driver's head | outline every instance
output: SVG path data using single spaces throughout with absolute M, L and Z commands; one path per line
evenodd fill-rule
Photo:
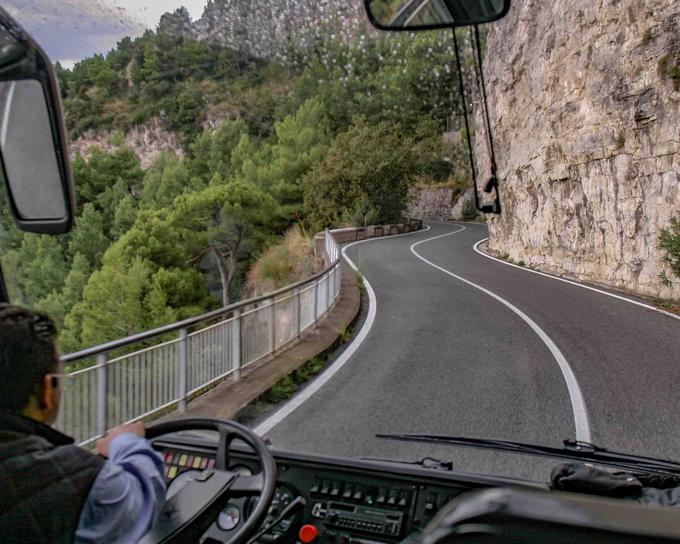
M 57 416 L 61 394 L 59 377 L 53 375 L 62 372 L 56 348 L 56 329 L 50 318 L 43 314 L 8 304 L 0 304 L 0 412 L 17 415 L 22 414 L 47 424 L 52 424 Z

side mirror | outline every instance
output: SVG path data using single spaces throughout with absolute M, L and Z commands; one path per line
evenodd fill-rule
M 510 0 L 365 0 L 365 6 L 370 20 L 373 25 L 382 30 L 405 31 L 426 30 L 475 25 L 496 21 L 506 15 L 510 7 Z
M 70 168 L 67 141 L 56 75 L 47 55 L 4 9 L 0 7 L 0 177 L 4 178 L 12 211 L 19 228 L 29 232 L 59 234 L 69 231 L 72 227 L 75 205 L 72 176 Z

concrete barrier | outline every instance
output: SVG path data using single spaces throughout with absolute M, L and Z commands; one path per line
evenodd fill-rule
M 423 221 L 419 219 L 409 219 L 407 223 L 380 225 L 374 225 L 363 227 L 349 227 L 330 230 L 337 244 L 343 244 L 366 239 L 375 238 L 411 232 L 422 229 Z M 315 252 L 317 256 L 324 255 L 325 247 L 325 232 L 319 232 L 314 236 Z

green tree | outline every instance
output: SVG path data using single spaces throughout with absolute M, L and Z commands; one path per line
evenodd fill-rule
M 91 203 L 86 203 L 83 207 L 76 224 L 68 249 L 70 255 L 75 257 L 78 254 L 85 257 L 91 268 L 97 268 L 101 262 L 101 258 L 110 244 L 110 239 L 104 234 L 104 220 L 102 214 L 96 210 L 95 206 Z
M 36 305 L 37 309 L 46 313 L 54 320 L 57 325 L 59 331 L 63 330 L 65 325 L 64 321 L 66 316 L 71 310 L 82 298 L 82 294 L 91 272 L 91 268 L 86 257 L 78 253 L 74 257 L 68 274 L 65 280 L 63 289 L 59 292 L 53 291 Z
M 174 11 L 165 13 L 161 15 L 157 29 L 157 35 L 168 38 L 169 41 L 174 41 L 178 47 L 184 40 L 191 38 L 193 33 L 191 18 L 187 9 L 182 6 Z
M 295 114 L 286 117 L 283 121 L 276 123 L 276 143 L 273 147 L 271 163 L 259 177 L 264 179 L 263 188 L 272 194 L 284 208 L 283 212 L 292 221 L 302 213 L 303 192 L 300 180 L 324 155 L 330 140 L 329 124 L 325 114 L 323 105 L 318 99 L 305 102 Z
M 113 223 L 111 229 L 111 235 L 115 241 L 119 238 L 132 227 L 136 219 L 137 213 L 137 207 L 135 199 L 130 195 L 126 195 L 119 203 L 114 214 Z
M 151 276 L 149 290 L 145 300 L 148 318 L 155 324 L 164 324 L 201 314 L 210 308 L 214 303 L 208 292 L 204 275 L 196 269 L 170 268 L 172 269 L 160 268 Z
M 127 66 L 131 61 L 134 55 L 134 51 L 135 47 L 132 40 L 129 36 L 125 36 L 117 42 L 116 46 L 106 55 L 106 60 L 111 69 L 121 72 L 127 68 Z
M 177 238 L 190 252 L 187 256 L 186 262 L 198 265 L 206 255 L 211 256 L 218 271 L 222 288 L 222 305 L 229 305 L 231 284 L 238 271 L 239 258 L 249 245 L 261 246 L 267 239 L 275 203 L 271 197 L 253 187 L 237 182 L 226 185 L 211 187 L 203 191 L 181 196 L 175 202 L 168 221 L 172 229 L 177 233 Z
M 110 92 L 118 80 L 118 73 L 110 67 L 105 58 L 101 55 L 94 55 L 87 64 L 87 68 L 88 78 L 98 89 L 106 94 Z
M 53 237 L 35 234 L 25 234 L 19 248 L 8 252 L 3 260 L 8 276 L 8 283 L 13 286 L 14 292 L 10 293 L 13 300 L 18 300 L 27 305 L 34 305 L 54 291 L 60 290 L 68 271 L 68 267 L 65 257 L 63 248 L 58 239 Z
M 109 154 L 98 147 L 93 147 L 88 158 L 79 155 L 73 161 L 73 169 L 78 205 L 81 206 L 88 202 L 95 203 L 101 212 L 112 217 L 116 209 L 105 210 L 101 208 L 112 203 L 102 196 L 108 191 L 113 190 L 119 191 L 122 186 L 126 193 L 129 188 L 140 186 L 143 175 L 139 158 L 133 150 L 127 147 L 120 147 Z
M 0 188 L 0 247 L 5 251 L 17 248 L 21 245 L 23 234 L 17 227 L 11 211 L 4 184 Z
M 83 300 L 75 306 L 65 322 L 71 336 L 75 337 L 81 346 L 88 346 L 127 336 L 140 331 L 147 327 L 148 321 L 143 302 L 149 287 L 150 265 L 141 259 L 134 259 L 130 262 L 109 262 L 101 269 L 91 275 L 83 292 Z
M 231 156 L 231 165 L 234 175 L 247 178 L 245 172 L 251 169 L 256 169 L 255 159 L 260 151 L 257 141 L 252 138 L 247 134 L 242 134 L 236 146 L 233 150 Z M 211 180 L 211 185 L 215 184 Z
M 214 306 L 214 299 L 209 295 L 203 274 L 197 269 L 193 269 L 180 261 L 180 267 L 165 268 L 138 255 L 128 257 L 129 253 L 121 248 L 130 242 L 125 237 L 113 245 L 104 256 L 102 268 L 90 276 L 82 292 L 82 298 L 74 304 L 64 320 L 65 328 L 60 337 L 60 347 L 66 351 L 74 351 L 88 346 L 126 336 L 143 330 L 202 313 Z M 66 287 L 63 293 L 65 299 L 69 300 Z
M 197 83 L 193 79 L 189 79 L 180 87 L 173 92 L 167 119 L 169 123 L 169 128 L 184 134 L 188 141 L 192 141 L 199 130 L 204 116 L 203 114 L 205 107 L 203 96 Z
M 187 161 L 187 167 L 192 178 L 197 178 L 201 180 L 207 185 L 216 173 L 221 180 L 228 180 L 234 174 L 234 168 L 231 161 L 233 151 L 239 143 L 242 136 L 247 133 L 247 126 L 242 119 L 238 118 L 224 122 L 216 131 L 212 132 L 207 130 L 201 133 L 190 147 L 191 153 Z
M 164 151 L 157 158 L 152 166 L 145 173 L 142 192 L 140 200 L 140 209 L 159 209 L 169 206 L 177 196 L 187 191 L 200 189 L 205 185 L 198 179 L 193 183 L 185 163 L 172 153 Z
M 397 222 L 408 201 L 408 189 L 422 169 L 422 162 L 410 137 L 402 136 L 398 127 L 384 123 L 372 127 L 360 122 L 335 138 L 323 160 L 313 167 L 304 180 L 305 202 L 313 221 L 322 226 L 331 226 L 340 221 L 346 210 L 358 207 L 371 211 L 379 223 Z

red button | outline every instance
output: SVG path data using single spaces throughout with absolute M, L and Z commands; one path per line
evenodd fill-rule
M 319 534 L 318 529 L 314 525 L 308 524 L 301 527 L 299 531 L 299 540 L 305 544 L 309 544 L 315 541 Z

